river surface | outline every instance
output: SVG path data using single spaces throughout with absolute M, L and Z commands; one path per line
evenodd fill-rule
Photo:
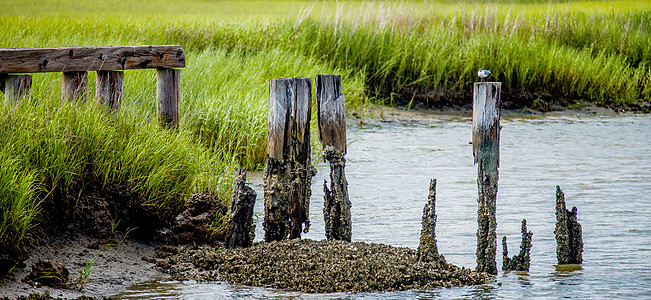
M 168 282 L 137 285 L 120 296 L 128 298 L 173 299 L 371 299 L 578 298 L 651 298 L 651 115 L 605 116 L 566 115 L 551 117 L 509 117 L 502 120 L 497 218 L 498 249 L 497 258 L 499 273 L 494 283 L 482 286 L 386 293 L 339 294 L 308 294 L 238 286 L 225 283 Z M 348 125 L 348 148 L 346 172 L 352 206 L 353 240 L 418 248 L 422 211 L 427 199 L 430 178 L 437 178 L 436 231 L 439 250 L 450 263 L 475 269 L 477 195 L 476 168 L 473 164 L 470 118 L 413 122 L 376 122 L 370 125 Z M 555 189 L 558 184 L 564 191 L 568 208 L 577 206 L 579 221 L 583 229 L 584 248 L 582 269 L 569 272 L 556 271 L 555 210 Z M 507 236 L 510 257 L 519 251 L 521 221 L 525 217 L 529 229 L 533 234 L 530 272 L 523 274 L 501 272 L 502 254 L 501 236 Z M 313 227 L 303 238 L 320 240 L 325 238 L 323 215 L 323 182 L 330 172 L 326 163 L 319 163 L 318 172 L 313 181 L 310 215 Z M 256 241 L 263 237 L 262 224 L 263 208 L 262 185 L 259 178 L 252 181 L 258 195 Z

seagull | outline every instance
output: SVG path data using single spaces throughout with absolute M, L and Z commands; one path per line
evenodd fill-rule
M 477 74 L 482 80 L 482 81 L 488 76 L 491 74 L 491 71 L 480 68 Z

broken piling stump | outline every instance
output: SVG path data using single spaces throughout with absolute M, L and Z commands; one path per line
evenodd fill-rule
M 532 247 L 532 232 L 527 230 L 526 223 L 526 219 L 522 219 L 522 225 L 521 230 L 522 238 L 520 246 L 520 250 L 519 254 L 514 256 L 513 258 L 509 258 L 508 254 L 507 239 L 505 235 L 502 240 L 503 250 L 503 261 L 502 270 L 507 271 L 529 271 L 530 265 L 530 251 Z
M 582 262 L 583 243 L 582 238 L 582 230 L 581 226 L 578 222 L 577 215 L 577 208 L 573 207 L 571 211 L 567 210 L 565 200 L 564 194 L 558 185 L 556 188 L 556 216 L 557 220 L 554 233 L 555 233 L 557 244 L 557 260 L 559 265 L 568 264 L 581 264 Z
M 252 219 L 256 196 L 256 192 L 250 187 L 246 185 L 246 168 L 240 168 L 233 186 L 233 193 L 229 219 L 230 235 L 228 238 L 228 244 L 229 248 L 248 247 L 252 245 L 255 237 L 255 226 Z
M 423 210 L 422 223 L 422 228 L 420 238 L 420 243 L 417 251 L 418 253 L 419 260 L 424 261 L 436 261 L 439 257 L 437 246 L 435 230 L 437 217 L 436 214 L 436 179 L 432 179 L 430 183 L 428 201 Z
M 474 85 L 473 98 L 472 139 L 474 163 L 478 165 L 478 204 L 477 259 L 477 271 L 497 275 L 496 258 L 496 198 L 498 186 L 500 117 L 501 111 L 500 106 L 501 82 L 476 82 Z
M 327 181 L 324 180 L 324 216 L 326 236 L 328 240 L 336 240 L 351 241 L 352 229 L 352 224 L 350 212 L 351 203 L 349 199 L 345 174 L 346 135 L 345 108 L 344 96 L 341 91 L 341 75 L 316 75 L 317 110 L 319 133 L 319 137 L 323 146 L 323 158 L 330 163 L 330 189 L 327 185 Z

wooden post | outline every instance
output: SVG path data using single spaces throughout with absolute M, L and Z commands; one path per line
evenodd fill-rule
M 157 69 L 157 113 L 159 121 L 163 127 L 169 127 L 174 128 L 178 126 L 180 119 L 180 69 Z
M 246 168 L 240 168 L 240 169 L 233 186 L 233 193 L 230 211 L 229 224 L 230 229 L 229 231 L 228 242 L 229 248 L 248 247 L 252 245 L 255 236 L 253 220 L 252 218 L 256 197 L 256 192 L 250 187 L 246 185 Z
M 554 232 L 557 240 L 557 260 L 559 265 L 570 264 L 581 264 L 582 262 L 583 243 L 582 238 L 582 230 L 581 226 L 578 222 L 577 215 L 578 211 L 576 207 L 573 207 L 571 211 L 567 210 L 565 200 L 564 194 L 558 185 L 557 187 L 556 192 L 556 216 L 557 220 L 555 230 Z
M 32 79 L 31 75 L 10 75 L 6 77 L 4 85 L 5 101 L 10 102 L 18 100 L 29 95 L 31 89 Z
M 324 159 L 330 163 L 330 190 L 327 186 L 327 181 L 324 180 L 324 215 L 326 236 L 328 240 L 336 240 L 351 241 L 352 229 L 352 224 L 350 211 L 351 203 L 348 196 L 347 183 L 345 175 L 346 132 L 344 96 L 341 91 L 341 75 L 316 75 L 317 110 L 320 140 L 324 148 L 323 153 Z
M 68 101 L 79 100 L 86 101 L 88 73 L 84 71 L 75 72 L 63 72 L 62 89 L 62 99 Z
M 96 84 L 96 97 L 99 104 L 105 106 L 107 111 L 117 112 L 119 109 L 121 104 L 123 92 L 124 76 L 122 71 L 97 71 Z
M 290 232 L 291 226 L 289 191 L 290 169 L 288 162 L 290 158 L 291 149 L 290 145 L 291 141 L 291 118 L 292 106 L 295 96 L 294 79 L 271 79 L 269 87 L 269 107 L 266 161 L 263 173 L 265 215 L 263 223 L 266 241 L 277 241 L 286 239 Z
M 420 261 L 437 261 L 439 257 L 437 246 L 435 230 L 437 217 L 436 214 L 436 179 L 432 179 L 430 182 L 428 201 L 423 210 L 422 221 L 422 227 L 419 246 L 417 252 Z
M 290 162 L 291 168 L 290 205 L 291 217 L 292 225 L 290 235 L 290 239 L 301 238 L 301 232 L 308 233 L 310 224 L 309 219 L 309 207 L 311 192 L 311 186 L 312 178 L 316 173 L 316 169 L 312 166 L 311 161 L 310 126 L 312 101 L 311 94 L 311 82 L 310 78 L 304 77 L 294 78 L 295 88 L 295 95 L 290 115 L 292 143 L 291 141 L 292 150 Z
M 474 87 L 473 100 L 472 139 L 474 163 L 478 165 L 478 220 L 477 243 L 477 271 L 492 274 L 497 274 L 496 259 L 496 199 L 498 184 L 499 150 L 500 118 L 501 111 L 500 106 L 501 82 L 475 82 Z

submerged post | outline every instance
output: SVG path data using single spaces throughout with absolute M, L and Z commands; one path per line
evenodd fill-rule
M 316 75 L 317 110 L 319 131 L 319 137 L 324 148 L 322 157 L 330 163 L 330 189 L 328 189 L 327 183 L 324 179 L 324 215 L 326 236 L 328 240 L 336 240 L 351 241 L 352 225 L 350 210 L 351 204 L 348 196 L 347 183 L 345 175 L 346 132 L 344 96 L 341 91 L 341 75 Z
M 119 110 L 122 100 L 124 81 L 124 76 L 122 71 L 97 71 L 96 84 L 96 97 L 99 104 L 105 106 L 106 110 L 116 112 Z
M 291 136 L 291 129 L 289 125 L 291 121 L 291 106 L 295 98 L 294 79 L 271 79 L 269 87 L 269 109 L 268 122 L 267 151 L 263 176 L 265 214 L 263 224 L 265 232 L 265 240 L 269 242 L 284 240 L 290 232 L 291 226 L 289 191 L 290 169 L 287 163 L 289 159 Z
M 530 251 L 532 247 L 532 232 L 527 230 L 526 223 L 526 219 L 523 219 L 522 222 L 521 231 L 522 237 L 519 254 L 511 258 L 508 256 L 508 252 L 507 239 L 505 235 L 502 240 L 503 250 L 503 261 L 502 270 L 507 271 L 529 271 L 530 265 Z
M 578 222 L 577 215 L 578 212 L 576 207 L 573 207 L 571 211 L 567 210 L 565 200 L 564 194 L 558 185 L 556 188 L 556 216 L 557 220 L 554 233 L 555 233 L 557 244 L 557 259 L 559 265 L 568 264 L 581 264 L 582 262 L 583 243 L 582 238 L 582 230 L 581 226 Z
M 478 204 L 477 259 L 477 271 L 492 274 L 497 274 L 496 259 L 496 199 L 498 184 L 499 150 L 501 86 L 501 82 L 475 82 L 473 96 L 472 139 L 474 163 L 478 165 Z
M 9 75 L 4 78 L 4 87 L 5 101 L 10 102 L 15 101 L 21 98 L 29 95 L 31 89 L 32 79 L 31 75 Z
M 84 71 L 73 71 L 71 72 L 63 72 L 62 87 L 62 99 L 66 101 L 81 100 L 85 102 L 87 94 L 88 76 L 88 72 Z
M 250 187 L 246 185 L 246 168 L 240 168 L 234 183 L 232 201 L 230 211 L 228 244 L 229 248 L 247 247 L 251 246 L 255 237 L 255 226 L 252 219 L 256 196 L 256 192 Z
M 300 238 L 302 232 L 308 233 L 310 224 L 309 219 L 309 207 L 311 192 L 311 186 L 312 178 L 316 173 L 316 169 L 312 166 L 311 161 L 310 126 L 312 101 L 311 94 L 311 83 L 310 78 L 306 77 L 294 78 L 295 88 L 295 93 L 294 102 L 291 106 L 292 109 L 290 119 L 292 143 L 291 144 L 291 164 L 290 208 L 291 222 L 290 239 Z
M 419 260 L 428 261 L 436 261 L 439 257 L 437 246 L 435 230 L 437 217 L 436 214 L 436 179 L 432 179 L 430 183 L 428 201 L 423 210 L 422 223 L 422 227 L 420 239 L 420 243 L 418 249 L 418 254 Z
M 180 119 L 180 69 L 173 69 L 161 68 L 157 70 L 157 112 L 159 121 L 163 127 L 169 127 L 174 128 L 178 126 Z

